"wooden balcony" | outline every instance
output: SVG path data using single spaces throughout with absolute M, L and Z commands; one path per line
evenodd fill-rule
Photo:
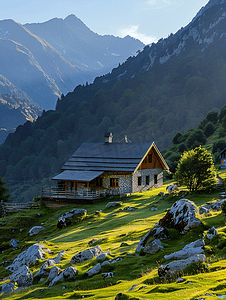
M 59 188 L 53 187 L 42 187 L 42 191 L 41 196 L 42 194 L 42 199 L 53 200 L 59 201 L 66 200 L 64 201 L 77 200 L 88 200 L 86 201 L 81 201 L 83 202 L 92 203 L 94 199 L 95 200 L 96 200 L 108 197 L 106 196 L 120 195 L 120 189 L 116 189 L 108 190 L 109 189 L 91 190 L 86 189 L 82 190 L 76 190 L 70 191 L 60 190 Z

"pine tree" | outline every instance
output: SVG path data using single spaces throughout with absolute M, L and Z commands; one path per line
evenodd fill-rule
M 0 177 L 0 201 L 3 200 L 5 202 L 9 201 L 9 199 L 10 195 L 8 193 L 7 195 L 9 188 L 8 190 L 5 186 L 6 182 L 3 181 L 2 177 Z

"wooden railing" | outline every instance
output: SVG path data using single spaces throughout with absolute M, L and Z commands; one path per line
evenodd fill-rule
M 2 213 L 3 215 L 8 213 L 12 213 L 22 211 L 26 209 L 36 209 L 40 208 L 40 203 L 33 202 L 25 203 L 15 203 L 5 202 L 1 201 Z
M 69 191 L 61 190 L 55 187 L 42 187 L 42 198 L 56 199 L 69 199 L 67 200 L 76 199 L 97 199 L 104 198 L 110 195 L 120 195 L 120 191 L 119 189 L 109 190 L 105 189 L 101 190 L 79 190 Z

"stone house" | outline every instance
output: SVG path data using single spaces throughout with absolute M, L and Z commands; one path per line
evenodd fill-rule
M 226 167 L 226 148 L 222 150 L 218 156 L 220 158 L 221 168 L 221 169 L 225 169 Z
M 169 170 L 168 166 L 154 142 L 150 143 L 130 143 L 127 139 L 121 143 L 113 143 L 111 132 L 105 135 L 105 142 L 101 143 L 83 143 L 68 160 L 62 167 L 62 172 L 52 179 L 57 182 L 58 189 L 73 193 L 73 192 L 90 191 L 106 191 L 115 194 L 122 194 L 133 193 L 159 187 L 163 185 L 163 170 Z

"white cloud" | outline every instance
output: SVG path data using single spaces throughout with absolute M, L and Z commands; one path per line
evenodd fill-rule
M 134 38 L 138 39 L 144 43 L 145 45 L 150 44 L 154 42 L 157 42 L 158 39 L 155 37 L 147 35 L 148 34 L 138 32 L 139 26 L 135 25 L 132 26 L 127 28 L 120 29 L 118 34 L 119 34 L 120 37 L 124 37 L 128 35 Z
M 175 4 L 175 1 L 173 0 L 147 0 L 146 3 L 147 5 L 152 7 L 153 8 L 157 9 L 161 9 Z

